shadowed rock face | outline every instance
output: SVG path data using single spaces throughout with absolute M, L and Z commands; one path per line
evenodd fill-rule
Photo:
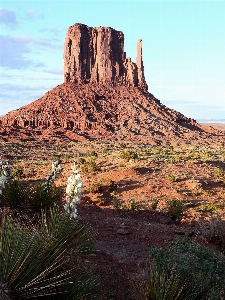
M 138 39 L 137 54 L 137 62 L 133 63 L 130 58 L 126 58 L 126 54 L 124 51 L 124 36 L 122 32 L 109 27 L 96 27 L 92 28 L 82 24 L 76 24 L 69 27 L 65 40 L 64 49 L 64 78 L 65 82 L 81 82 L 85 83 L 89 82 L 94 83 L 109 83 L 113 85 L 124 85 L 138 87 L 147 90 L 147 87 L 144 76 L 144 69 L 142 59 L 142 41 Z

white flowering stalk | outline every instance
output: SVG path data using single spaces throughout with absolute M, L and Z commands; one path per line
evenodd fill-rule
M 12 171 L 8 163 L 9 162 L 6 162 L 2 160 L 0 162 L 0 196 L 2 193 L 2 189 L 5 188 L 5 184 L 8 182 L 13 182 L 14 180 L 13 176 L 12 175 Z
M 66 197 L 66 204 L 64 205 L 65 211 L 69 214 L 71 218 L 76 218 L 77 216 L 77 205 L 80 201 L 81 197 L 81 189 L 83 185 L 81 178 L 80 172 L 76 163 L 74 163 L 74 165 L 72 167 L 72 174 L 69 176 L 66 191 L 67 196 Z
M 50 175 L 48 176 L 47 181 L 43 190 L 48 192 L 48 191 L 50 187 L 54 182 L 57 177 L 57 175 L 61 173 L 63 169 L 60 164 L 60 161 L 58 160 L 54 162 L 52 162 L 52 171 Z

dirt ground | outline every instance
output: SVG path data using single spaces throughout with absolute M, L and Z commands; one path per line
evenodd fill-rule
M 101 284 L 93 299 L 105 300 L 110 299 L 127 300 L 140 298 L 141 281 L 143 281 L 145 264 L 149 258 L 149 247 L 162 247 L 172 243 L 174 238 L 188 234 L 191 239 L 212 248 L 216 251 L 221 251 L 220 245 L 214 242 L 209 242 L 201 229 L 200 222 L 207 222 L 214 213 L 224 217 L 225 211 L 225 182 L 222 173 L 225 169 L 225 150 L 220 148 L 203 148 L 196 146 L 189 149 L 181 149 L 154 147 L 138 144 L 129 144 L 125 145 L 121 143 L 105 144 L 91 142 L 89 143 L 75 143 L 70 145 L 62 144 L 52 145 L 32 143 L 22 144 L 5 143 L 0 144 L 1 158 L 9 160 L 15 168 L 23 168 L 23 179 L 35 182 L 44 182 L 51 169 L 51 161 L 59 156 L 62 161 L 63 172 L 57 179 L 55 183 L 65 190 L 67 179 L 71 172 L 71 166 L 75 160 L 81 162 L 81 158 L 89 162 L 95 162 L 97 169 L 88 169 L 81 171 L 83 183 L 82 199 L 78 209 L 79 218 L 90 227 L 94 234 L 95 252 L 89 256 L 82 256 L 80 261 L 100 277 Z M 180 220 L 174 219 L 169 210 L 167 202 L 172 199 L 177 199 L 184 204 L 184 212 Z M 127 151 L 138 154 L 137 158 L 125 159 L 120 154 Z M 97 152 L 95 156 L 90 156 L 91 151 Z

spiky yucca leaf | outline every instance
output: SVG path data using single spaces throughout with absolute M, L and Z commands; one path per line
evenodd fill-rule
M 71 219 L 65 212 L 61 213 L 59 211 L 56 207 L 50 210 L 50 219 L 46 214 L 42 214 L 42 224 L 41 224 L 43 231 L 42 231 L 45 238 L 52 237 L 57 240 L 61 240 L 62 239 L 67 250 L 72 247 L 75 250 L 86 252 L 92 252 L 94 247 L 93 240 L 93 235 L 91 231 L 83 224 L 77 219 Z
M 60 228 L 56 224 L 58 234 L 58 238 L 55 234 L 46 234 L 45 229 L 25 228 L 17 224 L 8 218 L 3 218 L 0 234 L 0 293 L 3 299 L 24 299 L 37 298 L 41 296 L 50 299 L 57 299 L 55 295 L 65 295 L 73 289 L 74 299 L 82 299 L 86 295 L 94 288 L 97 282 L 95 278 L 90 273 L 78 267 L 76 259 L 72 260 L 67 253 L 70 248 L 70 243 L 67 241 L 74 238 L 73 234 L 70 235 L 71 231 L 66 232 L 65 228 L 61 227 L 64 234 L 60 233 Z M 58 212 L 54 211 L 52 214 L 53 220 L 50 215 L 49 223 L 54 227 L 54 220 L 58 220 L 59 224 L 62 224 L 62 219 L 66 222 L 66 216 L 57 216 Z M 65 297 L 63 299 L 73 299 Z
M 200 291 L 195 290 L 193 291 L 188 279 L 187 277 L 186 282 L 182 282 L 176 274 L 172 272 L 169 274 L 164 271 L 159 272 L 153 265 L 147 263 L 145 270 L 146 276 L 146 280 L 144 286 L 144 293 L 143 299 L 146 300 L 192 300 L 203 299 Z

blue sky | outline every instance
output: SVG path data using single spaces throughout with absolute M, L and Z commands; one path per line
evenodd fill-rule
M 164 104 L 194 119 L 225 119 L 225 1 L 209 0 L 166 0 L 162 1 L 140 0 L 101 0 L 80 0 L 29 0 L 25 1 L 17 0 L 1 0 L 0 7 L 0 115 L 29 103 L 44 95 L 50 89 L 63 82 L 63 52 L 64 40 L 68 27 L 76 23 L 82 23 L 92 27 L 99 26 L 109 26 L 117 30 L 123 31 L 125 38 L 125 50 L 128 56 L 135 62 L 136 58 L 136 47 L 137 39 L 141 38 L 143 46 L 143 58 L 146 79 L 150 92 Z

